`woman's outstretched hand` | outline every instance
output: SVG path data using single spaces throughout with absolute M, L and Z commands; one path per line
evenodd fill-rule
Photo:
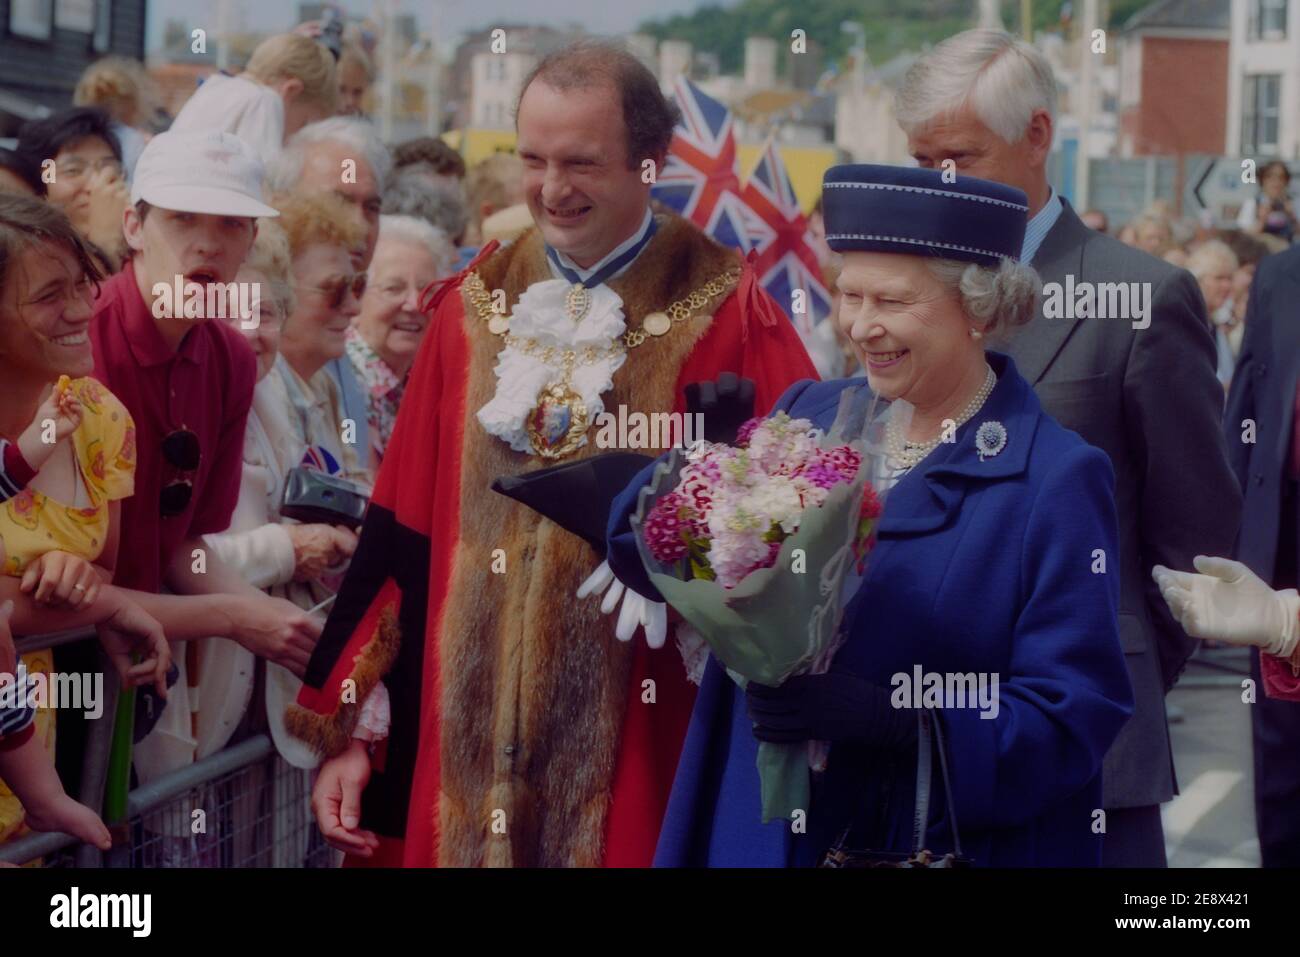
M 312 794 L 312 808 L 323 836 L 330 846 L 347 853 L 367 858 L 371 857 L 379 844 L 378 838 L 373 832 L 360 829 L 361 796 L 370 777 L 371 765 L 365 742 L 354 738 L 346 751 L 322 763 Z
M 1157 564 L 1152 570 L 1153 577 L 1172 613 L 1189 635 L 1241 646 L 1255 646 L 1268 653 L 1286 658 L 1295 651 L 1300 630 L 1300 596 L 1294 588 L 1276 592 L 1242 563 L 1224 558 L 1196 556 L 1192 562 L 1198 573 L 1178 572 Z

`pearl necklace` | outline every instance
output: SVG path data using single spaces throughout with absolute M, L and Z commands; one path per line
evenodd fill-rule
M 887 449 L 889 457 L 898 467 L 905 470 L 912 468 L 928 456 L 943 441 L 945 434 L 956 434 L 954 431 L 977 414 L 996 385 L 997 378 L 991 367 L 986 362 L 986 375 L 982 384 L 975 394 L 955 419 L 952 433 L 948 433 L 948 429 L 942 429 L 937 437 L 924 443 L 917 443 L 904 440 L 901 431 L 895 423 L 890 422 L 887 428 Z

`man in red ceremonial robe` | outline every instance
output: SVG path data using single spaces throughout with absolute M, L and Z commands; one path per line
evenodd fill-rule
M 517 115 L 518 145 L 534 227 L 507 248 L 485 248 L 471 266 L 427 298 L 433 324 L 416 362 L 350 571 L 312 660 L 288 726 L 327 755 L 313 798 L 325 838 L 356 860 L 412 866 L 649 866 L 695 693 L 672 641 L 658 649 L 618 640 L 598 600 L 574 595 L 602 558 L 584 539 L 489 487 L 494 480 L 596 455 L 597 414 L 685 412 L 684 386 L 730 372 L 754 380 L 756 410 L 764 413 L 791 383 L 816 376 L 794 329 L 739 256 L 676 215 L 650 214 L 650 170 L 663 165 L 677 113 L 646 68 L 620 48 L 588 43 L 553 53 L 525 81 Z M 391 732 L 376 701 L 390 701 Z

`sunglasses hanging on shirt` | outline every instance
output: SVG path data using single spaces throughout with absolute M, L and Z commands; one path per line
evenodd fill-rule
M 190 477 L 198 469 L 201 459 L 201 451 L 197 435 L 185 426 L 164 436 L 161 445 L 161 452 L 167 464 L 181 473 L 179 477 L 163 486 L 160 493 L 160 512 L 163 517 L 172 517 L 183 513 L 190 503 L 193 492 L 193 483 Z

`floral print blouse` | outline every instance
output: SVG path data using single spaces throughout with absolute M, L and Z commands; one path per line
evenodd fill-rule
M 57 501 L 29 487 L 0 506 L 0 537 L 5 549 L 4 575 L 21 575 L 27 564 L 51 550 L 65 551 L 92 562 L 99 558 L 109 533 L 109 504 L 133 494 L 136 459 L 136 435 L 133 420 L 121 402 L 99 382 L 90 378 L 78 378 L 69 383 L 83 406 L 82 423 L 65 441 L 72 441 L 79 475 L 90 502 L 85 508 Z
M 347 353 L 367 396 L 368 421 L 371 443 L 378 456 L 382 458 L 392 434 L 400 402 L 406 386 L 406 377 L 399 377 L 365 341 L 354 326 L 348 330 L 346 346 Z

